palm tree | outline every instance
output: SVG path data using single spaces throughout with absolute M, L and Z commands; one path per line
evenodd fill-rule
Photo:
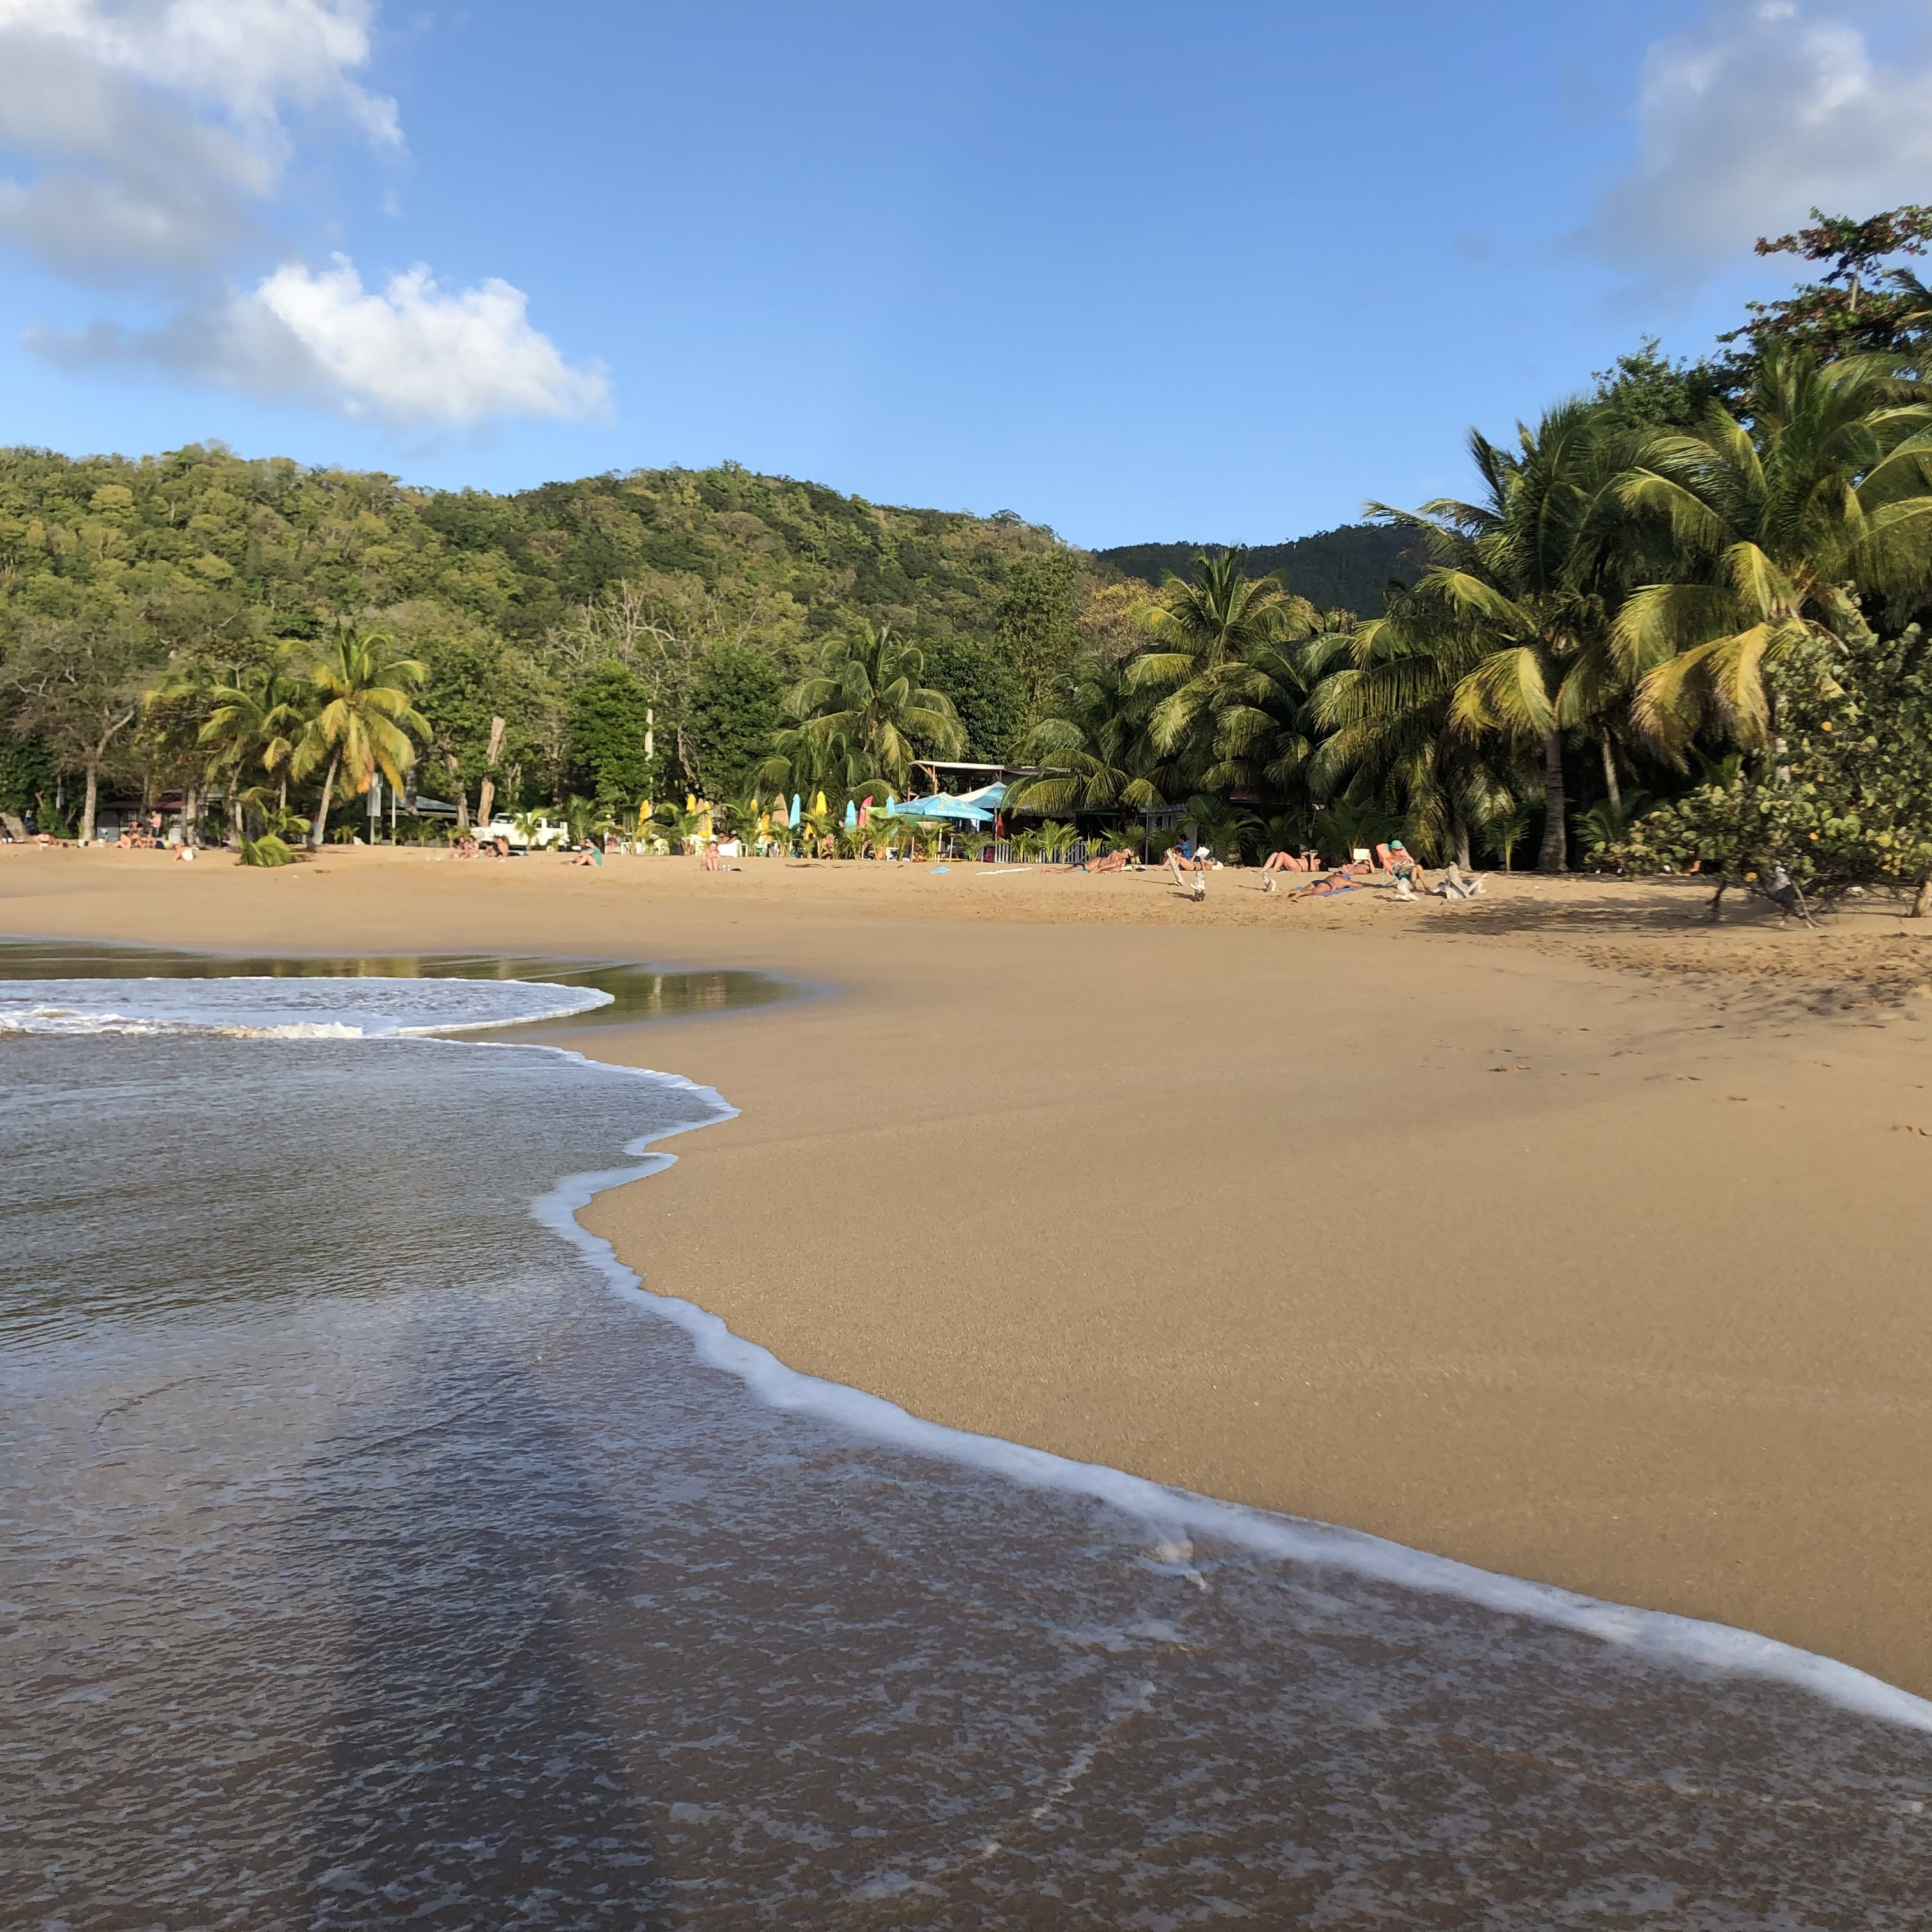
M 1298 669 L 1287 650 L 1320 632 L 1322 615 L 1305 599 L 1294 596 L 1274 576 L 1250 580 L 1241 569 L 1242 552 L 1232 550 L 1196 557 L 1200 574 L 1193 583 L 1170 574 L 1150 620 L 1155 644 L 1130 661 L 1125 672 L 1127 687 L 1158 698 L 1148 721 L 1150 742 L 1163 757 L 1179 753 L 1189 778 L 1220 789 L 1246 786 L 1258 777 L 1280 726 L 1283 689 L 1294 693 L 1296 706 L 1305 693 Z
M 1484 825 L 1484 841 L 1486 850 L 1502 860 L 1505 872 L 1510 870 L 1514 851 L 1527 835 L 1529 821 L 1528 809 L 1519 802 L 1511 801 L 1493 811 Z
M 1483 822 L 1508 783 L 1497 766 L 1515 763 L 1508 744 L 1498 747 L 1455 723 L 1452 713 L 1458 680 L 1455 659 L 1430 647 L 1426 625 L 1416 626 L 1420 640 L 1398 624 L 1364 626 L 1350 642 L 1346 662 L 1322 680 L 1312 696 L 1307 712 L 1322 736 L 1304 765 L 1304 784 L 1318 798 L 1340 798 L 1366 793 L 1401 808 L 1405 839 L 1420 854 L 1470 866 L 1470 828 Z
M 214 749 L 218 765 L 226 771 L 233 829 L 238 842 L 246 838 L 245 813 L 250 803 L 260 804 L 254 793 L 238 790 L 239 778 L 253 766 L 278 783 L 277 812 L 286 810 L 287 778 L 296 739 L 304 723 L 301 707 L 304 688 L 290 676 L 286 662 L 274 661 L 244 670 L 233 684 L 216 686 L 206 694 L 214 707 L 200 734 L 200 742 Z
M 431 728 L 410 703 L 409 692 L 425 681 L 428 673 L 422 662 L 397 655 L 395 640 L 387 632 L 344 626 L 327 652 L 312 668 L 310 682 L 320 707 L 305 726 L 290 760 L 290 775 L 299 779 L 326 760 L 326 771 L 308 843 L 320 848 L 339 772 L 356 793 L 366 794 L 377 771 L 398 788 L 415 758 L 414 738 L 428 739 Z
M 1044 767 L 1042 776 L 1010 787 L 1004 802 L 1007 811 L 1028 814 L 1101 812 L 1125 806 L 1140 810 L 1158 809 L 1166 802 L 1165 786 L 1172 780 L 1171 764 L 1154 748 L 1147 727 L 1154 699 L 1130 687 L 1121 667 L 1090 657 L 1081 667 L 1065 714 L 1038 721 L 1023 741 L 1018 754 L 1024 761 Z
M 1355 850 L 1370 848 L 1402 831 L 1401 821 L 1395 814 L 1373 803 L 1338 800 L 1316 815 L 1316 843 L 1326 858 L 1339 854 L 1342 862 L 1348 862 Z
M 1808 640 L 1836 647 L 1860 616 L 1852 586 L 1880 594 L 1922 589 L 1932 576 L 1932 393 L 1902 376 L 1895 357 L 1863 354 L 1820 366 L 1804 351 L 1778 346 L 1763 352 L 1749 399 L 1749 425 L 1714 404 L 1696 433 L 1652 437 L 1613 484 L 1615 500 L 1628 514 L 1667 538 L 1676 568 L 1628 596 L 1611 636 L 1622 670 L 1636 683 L 1635 718 L 1641 732 L 1677 756 L 1699 729 L 1713 724 L 1745 748 L 1763 746 L 1774 727 L 1765 674 Z
M 798 722 L 775 734 L 774 752 L 757 775 L 759 784 L 822 783 L 854 796 L 870 787 L 904 793 L 912 760 L 922 751 L 957 756 L 966 738 L 949 697 L 921 683 L 926 665 L 922 652 L 883 625 L 826 645 L 816 670 L 785 694 L 786 714 Z
M 1415 530 L 1432 560 L 1432 566 L 1387 615 L 1358 631 L 1352 651 L 1358 671 L 1382 667 L 1385 691 L 1365 704 L 1339 686 L 1316 710 L 1328 722 L 1389 724 L 1418 712 L 1406 750 L 1412 764 L 1445 725 L 1463 734 L 1540 748 L 1546 813 L 1540 870 L 1567 869 L 1564 730 L 1608 700 L 1598 645 L 1609 633 L 1606 552 L 1598 497 L 1619 464 L 1622 447 L 1595 405 L 1573 398 L 1546 412 L 1534 432 L 1519 424 L 1517 452 L 1510 453 L 1472 430 L 1469 448 L 1486 488 L 1479 503 L 1440 499 L 1412 513 L 1370 505 L 1376 515 Z

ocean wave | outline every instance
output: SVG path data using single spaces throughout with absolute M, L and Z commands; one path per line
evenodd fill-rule
M 352 1040 L 468 1033 L 572 1016 L 611 1003 L 611 994 L 596 989 L 524 981 L 464 979 L 242 976 L 0 981 L 0 1033 L 71 1036 L 201 1034 L 232 1037 Z

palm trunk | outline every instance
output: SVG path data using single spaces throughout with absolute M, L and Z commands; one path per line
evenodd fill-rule
M 80 841 L 82 844 L 91 844 L 94 836 L 98 784 L 98 763 L 90 758 L 85 767 L 86 784 Z
M 309 842 L 311 849 L 320 849 L 323 842 L 339 760 L 339 753 L 332 756 L 318 807 L 313 824 Z
M 445 765 L 454 789 L 454 802 L 457 815 L 456 824 L 459 832 L 467 832 L 471 827 L 467 803 L 466 783 L 460 776 L 459 763 L 456 758 L 446 754 L 443 756 Z
M 1916 918 L 1932 917 L 1932 875 L 1929 875 L 1918 884 L 1910 916 Z
M 1538 869 L 1547 874 L 1567 872 L 1567 804 L 1562 760 L 1562 744 L 1561 732 L 1553 729 L 1545 734 L 1544 742 L 1544 784 L 1545 820 Z
M 1600 746 L 1608 798 L 1621 815 L 1622 806 L 1621 792 L 1613 746 L 1609 734 L 1606 730 L 1600 735 Z
M 1466 872 L 1473 869 L 1468 825 L 1460 800 L 1452 800 L 1452 832 L 1456 864 Z

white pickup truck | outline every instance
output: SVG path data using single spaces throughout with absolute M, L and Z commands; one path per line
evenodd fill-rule
M 529 836 L 515 820 L 506 815 L 497 814 L 487 824 L 473 827 L 472 836 L 482 843 L 502 838 L 512 850 L 544 849 L 568 842 L 568 828 L 540 816 L 535 820 Z

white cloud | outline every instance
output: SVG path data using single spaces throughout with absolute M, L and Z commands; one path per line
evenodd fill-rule
M 494 278 L 466 290 L 444 291 L 420 266 L 369 292 L 346 257 L 318 272 L 290 260 L 269 227 L 274 195 L 308 123 L 345 124 L 380 154 L 401 149 L 395 104 L 365 87 L 376 0 L 0 0 L 0 236 L 76 283 L 170 292 L 175 311 L 159 328 L 139 332 L 106 320 L 70 336 L 36 330 L 28 338 L 42 352 L 71 366 L 140 363 L 262 396 L 296 399 L 396 424 L 472 424 L 496 415 L 580 416 L 603 406 L 608 386 L 601 370 L 574 369 L 526 320 L 525 294 Z M 232 286 L 244 263 L 285 257 L 247 295 Z
M 340 109 L 380 142 L 400 141 L 394 101 L 369 94 L 351 76 L 370 59 L 373 0 L 0 0 L 0 38 L 64 48 L 101 68 L 208 104 L 251 130 L 272 130 L 286 105 Z
M 390 421 L 457 425 L 472 424 L 494 415 L 580 416 L 603 406 L 608 386 L 601 372 L 572 368 L 549 339 L 527 323 L 524 292 L 495 278 L 470 289 L 445 292 L 421 264 L 392 278 L 382 294 L 366 292 L 352 263 L 338 255 L 332 269 L 318 274 L 296 264 L 282 266 L 265 280 L 249 301 L 285 328 L 352 412 L 368 411 Z
M 394 103 L 368 92 L 353 76 L 370 56 L 368 0 L 0 0 L 0 148 L 27 164 L 25 173 L 0 178 L 0 232 L 70 278 L 96 285 L 150 278 L 190 279 L 262 236 L 256 205 L 273 193 L 291 151 L 290 111 L 344 118 L 382 149 L 400 145 Z
M 1876 57 L 1864 32 L 1844 14 L 1802 8 L 1790 0 L 1758 0 L 1758 4 L 1718 4 L 1697 32 L 1654 44 L 1645 59 L 1638 112 L 1640 155 L 1636 168 L 1604 196 L 1586 236 L 1594 248 L 1616 262 L 1683 279 L 1748 250 L 1754 238 L 1799 225 L 1812 206 L 1859 216 L 1903 201 L 1932 200 L 1932 64 L 1897 64 Z

